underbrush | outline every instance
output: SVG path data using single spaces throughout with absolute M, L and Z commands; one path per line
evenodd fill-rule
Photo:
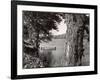
M 41 52 L 43 53 L 39 53 L 39 57 L 33 56 L 29 54 L 25 53 L 23 53 L 23 68 L 25 69 L 38 68 L 49 67 L 50 66 L 51 58 L 51 52 Z

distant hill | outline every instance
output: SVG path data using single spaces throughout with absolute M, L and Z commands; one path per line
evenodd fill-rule
M 56 39 L 65 39 L 66 38 L 66 34 L 61 34 L 59 35 L 54 35 L 53 38 Z

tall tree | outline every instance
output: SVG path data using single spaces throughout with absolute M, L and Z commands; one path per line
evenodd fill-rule
M 85 33 L 84 35 L 85 31 L 86 31 L 88 35 L 88 41 L 89 39 L 89 27 L 88 29 L 89 23 L 89 17 L 87 15 L 83 14 L 65 14 L 66 24 L 67 24 L 66 39 L 66 50 L 67 60 L 70 66 L 71 65 L 82 65 L 82 62 L 81 62 L 84 50 L 83 45 L 83 40 Z
M 30 39 L 31 43 L 34 45 L 36 50 L 35 51 L 38 56 L 39 52 L 39 46 L 42 41 L 46 41 L 44 42 L 50 41 L 52 37 L 52 33 L 50 32 L 52 29 L 57 30 L 58 29 L 57 26 L 57 22 L 58 24 L 61 20 L 61 15 L 57 13 L 47 12 L 41 12 L 27 11 L 23 11 L 23 20 L 24 26 L 23 24 L 24 29 L 23 33 L 24 31 L 24 39 Z

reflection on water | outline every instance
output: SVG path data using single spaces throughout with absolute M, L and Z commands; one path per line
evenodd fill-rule
M 47 43 L 44 43 L 44 42 L 40 44 L 40 48 L 43 48 L 39 51 L 41 52 L 45 52 L 46 53 L 47 52 L 48 54 L 48 50 L 50 52 L 51 50 L 52 54 L 51 52 L 51 62 L 49 66 L 52 67 L 56 67 L 67 66 L 67 62 L 65 54 L 65 39 L 53 39 L 53 40 Z

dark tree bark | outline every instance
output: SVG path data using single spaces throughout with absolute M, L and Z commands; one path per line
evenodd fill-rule
M 38 30 L 36 37 L 36 42 L 35 40 L 36 44 L 36 52 L 38 58 L 39 56 L 39 48 L 40 44 L 39 37 L 39 32 Z
M 80 14 L 82 15 L 78 14 L 65 14 L 66 22 L 67 26 L 66 37 L 66 55 L 68 63 L 68 65 L 72 65 L 76 66 L 77 65 L 81 65 L 81 60 L 83 55 L 84 49 L 83 48 L 83 44 L 84 30 L 84 25 L 85 27 L 84 22 L 84 15 Z

